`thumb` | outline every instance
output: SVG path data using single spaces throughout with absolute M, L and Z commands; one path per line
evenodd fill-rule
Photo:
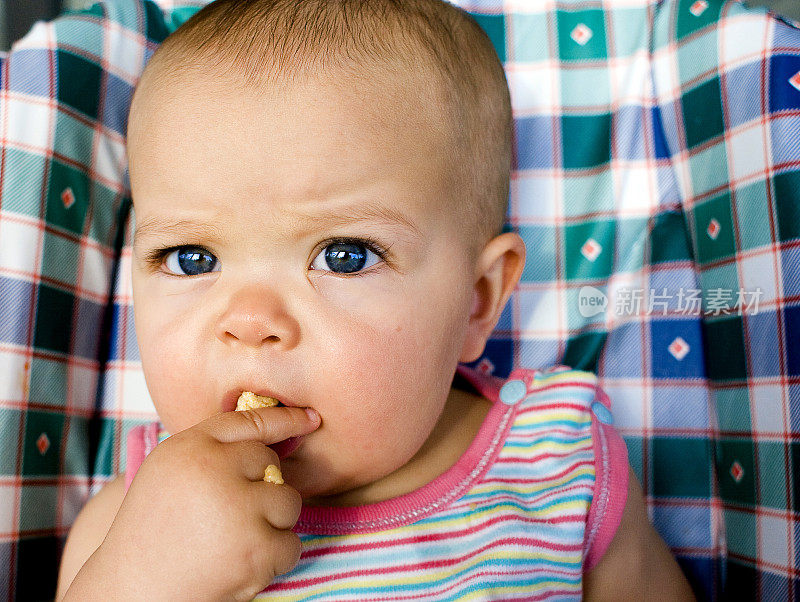
M 251 440 L 259 441 L 267 445 L 277 443 L 291 437 L 301 436 L 310 433 L 320 425 L 321 418 L 318 412 L 311 408 L 283 407 L 270 407 L 239 411 L 234 411 L 218 414 L 209 418 L 197 426 L 222 443 L 227 443 Z

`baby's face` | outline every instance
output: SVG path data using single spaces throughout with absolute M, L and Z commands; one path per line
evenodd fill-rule
M 282 461 L 283 476 L 306 497 L 338 493 L 375 481 L 403 465 L 419 450 L 435 425 L 450 388 L 450 380 L 462 353 L 473 296 L 475 253 L 453 209 L 455 185 L 447 168 L 448 141 L 429 123 L 423 100 L 412 94 L 351 84 L 337 88 L 321 82 L 281 87 L 273 91 L 238 91 L 229 83 L 195 74 L 164 87 L 144 90 L 130 133 L 129 153 L 136 222 L 133 268 L 136 331 L 149 390 L 166 429 L 175 433 L 219 412 L 233 410 L 240 391 L 250 391 L 279 399 L 284 405 L 316 408 L 323 424 Z

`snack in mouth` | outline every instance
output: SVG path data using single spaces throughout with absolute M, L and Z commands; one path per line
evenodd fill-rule
M 270 397 L 260 396 L 248 391 L 241 393 L 237 401 L 236 411 L 241 411 L 254 409 L 264 407 L 273 407 L 279 404 L 278 400 Z M 269 464 L 265 470 L 264 474 L 263 481 L 278 485 L 285 484 L 280 469 L 275 465 Z
M 281 472 L 279 468 L 275 465 L 268 465 L 265 471 L 263 481 L 275 484 L 280 485 L 284 484 L 284 480 Z
M 279 404 L 278 400 L 270 397 L 260 396 L 248 391 L 246 391 L 241 393 L 237 401 L 236 411 L 242 411 L 265 407 L 271 407 L 276 406 Z

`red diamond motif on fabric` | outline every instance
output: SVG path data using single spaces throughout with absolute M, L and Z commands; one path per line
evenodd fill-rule
M 708 7 L 708 3 L 704 0 L 698 0 L 692 4 L 690 8 L 690 12 L 693 16 L 698 17 L 704 13 Z
M 485 375 L 490 375 L 494 373 L 495 367 L 493 363 L 487 358 L 483 358 L 477 365 L 477 371 Z
M 800 72 L 798 72 L 788 80 L 790 84 L 791 85 L 800 92 Z
M 72 208 L 70 207 L 74 205 L 76 199 L 74 194 L 71 188 L 66 188 L 61 194 L 62 203 L 66 209 Z
M 570 37 L 578 44 L 583 46 L 588 43 L 593 36 L 593 32 L 589 27 L 582 23 L 580 23 L 574 28 L 570 34 Z
M 680 362 L 688 354 L 690 350 L 690 346 L 685 340 L 680 337 L 676 337 L 673 341 L 668 347 L 668 350 L 672 356 Z
M 595 261 L 602 251 L 602 246 L 598 242 L 591 238 L 584 243 L 580 251 L 585 258 L 591 262 Z
M 707 234 L 712 240 L 716 240 L 719 235 L 721 231 L 721 226 L 716 218 L 712 218 L 709 223 L 707 229 Z
M 731 465 L 730 473 L 733 479 L 738 483 L 741 481 L 744 475 L 744 470 L 741 464 L 737 460 Z
M 20 374 L 20 383 L 24 398 L 27 398 L 29 390 L 29 378 L 30 368 L 31 362 L 27 360 L 24 364 L 22 372 Z
M 44 455 L 48 450 L 50 446 L 50 441 L 46 434 L 47 433 L 42 433 L 37 440 L 36 444 L 39 451 L 41 455 Z

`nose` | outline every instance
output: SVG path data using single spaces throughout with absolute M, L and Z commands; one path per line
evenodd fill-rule
M 226 308 L 219 318 L 215 327 L 216 337 L 225 344 L 231 345 L 238 344 L 250 347 L 259 347 L 266 344 L 285 349 L 291 349 L 298 343 L 300 331 L 299 324 L 290 313 L 284 302 L 274 291 L 251 287 L 244 287 L 230 297 Z

